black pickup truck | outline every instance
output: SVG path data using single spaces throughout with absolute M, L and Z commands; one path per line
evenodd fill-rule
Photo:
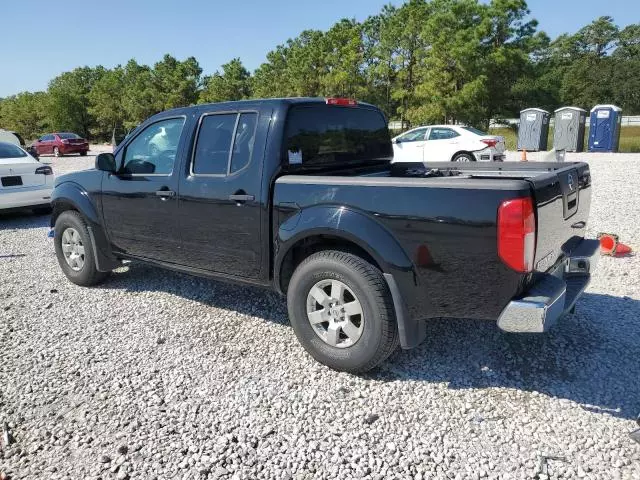
M 61 269 L 72 282 L 86 286 L 97 284 L 124 260 L 139 260 L 182 272 L 271 288 L 287 297 L 290 320 L 300 342 L 313 357 L 334 369 L 363 372 L 381 363 L 399 344 L 405 349 L 417 346 L 427 335 L 429 319 L 438 317 L 491 319 L 508 332 L 543 332 L 572 308 L 587 284 L 595 264 L 598 242 L 584 239 L 590 205 L 591 179 L 587 163 L 419 163 L 392 163 L 392 145 L 384 116 L 375 106 L 344 99 L 294 98 L 230 102 L 196 106 L 159 113 L 143 123 L 113 152 L 97 155 L 95 169 L 59 176 L 52 196 L 55 249 Z

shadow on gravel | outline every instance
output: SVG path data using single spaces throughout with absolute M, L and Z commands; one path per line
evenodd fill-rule
M 7 213 L 0 213 L 0 230 L 25 229 L 29 229 L 45 227 L 49 227 L 50 218 L 50 214 L 37 214 L 29 210 L 20 210 Z
M 536 392 L 577 402 L 586 410 L 631 419 L 636 417 L 640 410 L 640 303 L 630 298 L 596 294 L 585 294 L 578 304 L 578 314 L 568 316 L 547 334 L 519 335 L 503 333 L 490 321 L 444 319 L 431 321 L 426 341 L 414 350 L 397 352 L 379 368 L 364 377 L 381 381 L 409 380 L 431 382 L 446 382 L 453 389 L 504 387 Z M 132 263 L 126 272 L 117 272 L 99 288 L 132 291 L 162 291 L 210 306 L 259 317 L 280 324 L 288 324 L 286 302 L 276 294 L 256 288 L 235 286 L 216 281 L 166 271 L 139 263 Z
M 536 392 L 577 402 L 586 410 L 634 420 L 640 412 L 640 308 L 640 302 L 631 298 L 597 294 L 585 294 L 579 302 L 577 314 L 567 316 L 547 334 L 508 334 L 499 330 L 494 323 L 485 321 L 444 319 L 431 322 L 427 340 L 415 350 L 395 354 L 371 377 L 380 380 L 407 379 L 421 381 L 447 382 L 451 389 L 503 387 Z
M 95 288 L 124 290 L 134 292 L 162 291 L 212 307 L 233 311 L 248 315 L 260 317 L 272 322 L 285 325 L 289 323 L 285 301 L 278 295 L 272 291 L 255 287 L 234 285 L 215 280 L 178 273 L 137 262 L 131 262 L 125 271 L 116 271 L 108 278 L 106 282 Z

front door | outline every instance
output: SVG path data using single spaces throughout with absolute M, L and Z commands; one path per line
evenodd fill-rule
M 264 210 L 261 205 L 262 163 L 271 112 L 267 107 L 262 107 L 264 111 L 248 110 L 217 112 L 213 109 L 203 109 L 199 118 L 196 139 L 187 167 L 180 184 L 179 210 L 183 244 L 181 263 L 192 267 L 222 274 L 247 278 L 258 278 L 260 274 L 262 248 L 261 227 Z M 259 129 L 258 122 L 263 122 Z
M 121 149 L 116 158 L 116 164 L 120 166 L 117 174 L 105 174 L 102 185 L 102 208 L 108 234 L 113 247 L 118 251 L 130 255 L 164 261 L 170 261 L 178 256 L 181 241 L 179 229 L 178 210 L 178 182 L 181 151 L 185 142 L 183 133 L 185 118 L 181 116 L 157 121 L 144 128 Z
M 428 128 L 422 127 L 410 131 L 398 137 L 393 145 L 394 155 L 394 162 L 423 162 L 423 155 L 425 143 L 425 138 Z

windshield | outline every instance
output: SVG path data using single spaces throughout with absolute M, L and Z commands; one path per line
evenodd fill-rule
M 57 135 L 62 139 L 80 139 L 81 137 L 74 133 L 58 133 Z
M 473 127 L 470 127 L 466 126 L 464 127 L 460 127 L 463 129 L 480 136 L 485 136 L 489 135 L 487 133 Z
M 28 156 L 21 148 L 16 145 L 4 142 L 0 142 L 0 159 L 19 158 Z
M 295 106 L 291 108 L 288 116 L 285 136 L 286 140 L 285 161 L 289 166 L 302 165 L 306 166 L 337 165 L 379 161 L 391 161 L 393 154 L 389 133 L 383 115 L 377 110 L 367 108 L 343 107 L 319 104 L 313 105 Z

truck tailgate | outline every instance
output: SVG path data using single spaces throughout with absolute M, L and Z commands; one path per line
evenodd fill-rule
M 569 254 L 578 245 L 585 235 L 590 206 L 591 194 L 591 179 L 588 163 L 576 163 L 544 174 L 526 178 L 532 186 L 534 198 L 537 209 L 537 237 L 534 267 L 536 271 L 545 272 L 555 265 L 560 258 Z

